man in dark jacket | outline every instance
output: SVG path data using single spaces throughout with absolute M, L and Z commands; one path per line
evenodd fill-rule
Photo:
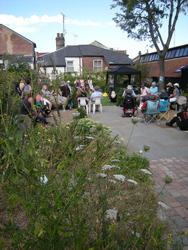
M 188 130 L 188 115 L 187 106 L 188 105 L 184 104 L 182 106 L 182 111 L 176 114 L 171 121 L 166 123 L 167 126 L 173 127 L 173 124 L 176 123 L 178 127 L 182 130 Z

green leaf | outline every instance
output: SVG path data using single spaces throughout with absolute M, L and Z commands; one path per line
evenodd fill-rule
M 38 225 L 35 227 L 34 234 L 37 235 L 38 235 L 40 227 L 40 225 Z

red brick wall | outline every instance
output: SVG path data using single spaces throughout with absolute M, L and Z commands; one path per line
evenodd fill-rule
M 93 72 L 93 61 L 96 60 L 102 60 L 103 70 L 105 70 L 105 68 L 109 66 L 107 62 L 105 61 L 103 57 L 84 57 L 82 58 L 83 68 L 90 68 Z
M 17 54 L 26 55 L 33 55 L 34 47 L 32 43 L 23 38 L 7 29 L 2 26 L 0 28 L 0 54 L 5 54 L 3 53 L 14 55 L 19 55 Z

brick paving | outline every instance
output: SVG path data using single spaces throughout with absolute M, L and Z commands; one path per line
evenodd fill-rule
M 152 179 L 154 183 L 155 190 L 157 194 L 160 193 L 158 200 L 164 203 L 168 208 L 161 207 L 164 214 L 164 219 L 168 222 L 168 226 L 166 234 L 172 234 L 172 241 L 176 240 L 180 240 L 180 235 L 179 237 L 178 232 L 183 232 L 188 231 L 188 160 L 184 159 L 172 158 L 173 159 L 168 159 L 150 160 L 150 170 L 153 174 Z M 188 234 L 184 236 L 183 241 L 184 245 L 183 250 L 188 250 Z M 163 188 L 165 184 L 165 180 L 164 180 L 167 175 L 172 178 L 172 182 L 166 185 L 164 189 Z M 159 192 L 163 189 L 162 193 Z

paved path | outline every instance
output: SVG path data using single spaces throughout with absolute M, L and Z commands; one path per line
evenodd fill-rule
M 129 146 L 130 152 L 138 152 L 143 149 L 144 144 L 150 146 L 150 150 L 146 155 L 150 162 L 150 169 L 153 174 L 152 178 L 155 182 L 155 189 L 156 193 L 159 193 L 164 185 L 164 179 L 166 175 L 172 176 L 173 182 L 167 185 L 159 197 L 160 201 L 167 205 L 167 209 L 161 208 L 160 216 L 167 220 L 169 224 L 169 228 L 168 233 L 174 234 L 173 240 L 181 238 L 175 232 L 188 231 L 188 133 L 177 129 L 168 127 L 165 125 L 165 121 L 160 121 L 160 124 L 153 123 L 146 125 L 142 122 L 138 122 L 134 127 L 132 135 L 130 139 Z M 110 127 L 114 136 L 119 134 L 119 138 L 125 139 L 125 143 L 128 141 L 130 136 L 133 125 L 130 117 L 123 118 L 121 117 L 122 111 L 120 107 L 112 106 L 104 106 L 102 114 L 98 112 L 94 114 L 90 113 L 89 117 L 94 120 L 99 121 L 103 124 Z M 184 238 L 184 250 L 188 250 L 188 233 Z M 137 115 L 141 118 L 141 113 Z

